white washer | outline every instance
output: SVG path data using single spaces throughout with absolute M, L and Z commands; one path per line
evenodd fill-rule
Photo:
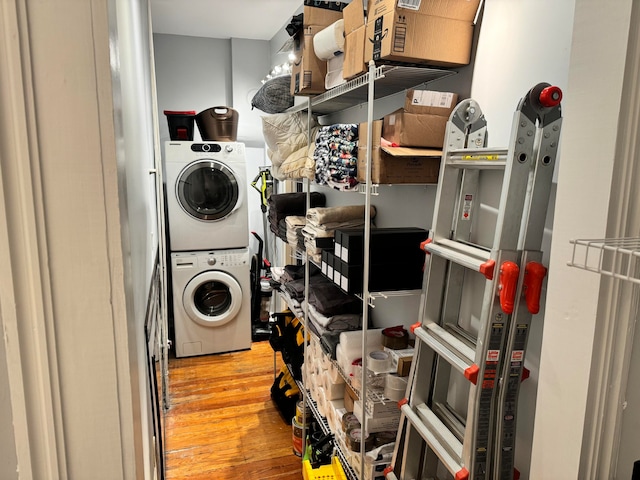
M 182 357 L 250 349 L 251 343 L 251 307 L 250 256 L 248 248 L 199 252 L 171 253 L 173 292 L 176 357 Z
M 165 144 L 165 158 L 169 243 L 171 252 L 239 248 L 249 246 L 246 164 L 244 143 L 228 142 L 180 142 L 170 141 Z

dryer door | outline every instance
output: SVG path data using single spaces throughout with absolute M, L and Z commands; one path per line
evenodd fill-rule
M 239 187 L 238 182 L 232 170 L 225 164 L 215 160 L 205 159 L 191 163 L 180 172 L 176 181 L 176 196 L 179 204 L 186 213 L 199 220 L 206 221 L 217 221 L 225 218 L 237 207 L 239 199 Z
M 189 317 L 198 324 L 207 327 L 216 327 L 224 325 L 234 319 L 240 310 L 242 302 L 242 289 L 238 282 L 229 274 L 219 271 L 206 271 L 195 276 L 186 286 L 183 293 L 183 306 Z

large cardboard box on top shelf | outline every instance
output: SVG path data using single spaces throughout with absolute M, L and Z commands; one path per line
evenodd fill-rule
M 373 122 L 372 160 L 371 169 L 371 179 L 373 183 L 380 184 L 433 184 L 438 182 L 439 171 L 442 151 L 437 149 L 412 148 L 400 147 L 381 147 L 380 142 L 383 121 L 378 120 Z M 362 123 L 359 128 L 359 143 L 357 167 L 357 181 L 366 182 L 367 155 L 367 123 Z
M 363 0 L 354 0 L 346 6 L 343 12 L 345 29 L 345 50 L 343 70 L 343 78 L 349 80 L 365 72 L 366 68 L 364 60 L 364 54 L 366 27 L 365 21 Z
M 340 2 L 305 0 L 303 10 L 303 25 L 307 26 L 310 25 L 322 26 L 326 27 L 343 18 L 343 10 L 345 6 L 344 2 Z
M 418 2 L 417 9 L 415 1 L 405 3 L 401 0 L 369 0 L 365 48 L 365 63 L 372 59 L 376 61 L 382 60 L 440 66 L 460 66 L 469 64 L 473 33 L 473 24 L 480 0 L 443 0 L 433 1 L 423 0 Z
M 458 94 L 447 92 L 437 92 L 426 90 L 415 90 L 411 89 L 407 93 L 404 107 L 384 117 L 383 122 L 382 136 L 387 140 L 400 146 L 442 148 L 444 141 L 447 122 L 451 113 L 457 102 Z

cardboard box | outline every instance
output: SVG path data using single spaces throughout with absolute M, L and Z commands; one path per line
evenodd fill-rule
M 428 90 L 408 89 L 405 98 L 404 111 L 411 113 L 437 115 L 449 118 L 451 113 L 458 102 L 458 94 L 449 92 L 440 92 Z
M 423 149 L 403 147 L 380 147 L 380 140 L 383 121 L 374 121 L 373 130 L 371 175 L 372 183 L 383 184 L 433 184 L 438 182 L 439 171 L 442 151 L 434 149 Z M 357 168 L 357 181 L 366 182 L 367 155 L 367 126 L 364 122 L 359 129 L 359 145 Z
M 382 61 L 390 61 L 449 67 L 468 65 L 470 58 L 473 33 L 473 26 L 470 21 L 418 14 L 406 9 L 398 9 L 407 11 L 401 14 L 394 10 L 378 17 L 370 17 L 366 27 L 364 60 L 368 62 L 372 59 L 377 62 Z
M 367 413 L 366 426 L 366 430 L 368 434 L 379 432 L 397 430 L 399 425 L 400 415 L 400 411 L 395 404 L 394 406 L 396 411 L 394 413 L 390 413 L 384 416 L 372 416 Z M 362 405 L 360 400 L 354 401 L 353 412 L 358 419 L 362 424 Z
M 364 60 L 365 52 L 365 46 L 366 26 L 364 25 L 345 36 L 345 49 L 343 69 L 343 79 L 351 79 L 367 71 L 367 67 Z
M 411 13 L 432 16 L 469 21 L 471 24 L 474 20 L 481 0 L 420 0 L 416 1 L 390 0 L 369 0 L 368 5 L 368 13 L 370 21 L 374 18 L 395 10 L 404 15 Z
M 400 109 L 384 117 L 382 135 L 386 140 L 403 147 L 423 147 L 442 148 L 443 146 L 448 118 L 443 116 L 428 114 L 418 114 L 405 112 L 405 109 Z
M 343 10 L 345 6 L 344 2 L 314 1 L 305 0 L 305 4 L 303 10 L 303 26 L 309 26 L 313 25 L 326 27 L 343 18 Z
M 294 44 L 294 53 L 297 60 L 292 66 L 290 95 L 313 95 L 325 92 L 325 79 L 327 72 L 327 64 L 316 56 L 313 47 L 313 36 L 325 27 L 317 25 L 310 25 L 303 28 L 297 35 Z
M 344 27 L 345 36 L 352 32 L 365 25 L 364 4 L 363 0 L 352 0 L 352 2 L 345 7 L 343 11 Z
M 411 362 L 412 364 L 413 357 L 403 357 L 398 359 L 397 372 L 398 375 L 402 377 L 408 376 L 410 372 Z

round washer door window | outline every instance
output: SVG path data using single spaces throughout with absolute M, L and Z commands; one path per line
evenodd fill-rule
M 241 307 L 242 289 L 236 280 L 229 274 L 218 271 L 208 271 L 195 276 L 187 285 L 183 293 L 183 305 L 189 317 L 198 324 L 207 327 L 216 327 L 224 325 L 236 317 Z
M 199 220 L 206 221 L 217 221 L 225 218 L 236 208 L 239 198 L 239 189 L 238 182 L 231 169 L 224 164 L 215 160 L 199 160 L 188 165 L 179 175 L 176 184 L 176 193 L 179 204 L 186 213 Z

